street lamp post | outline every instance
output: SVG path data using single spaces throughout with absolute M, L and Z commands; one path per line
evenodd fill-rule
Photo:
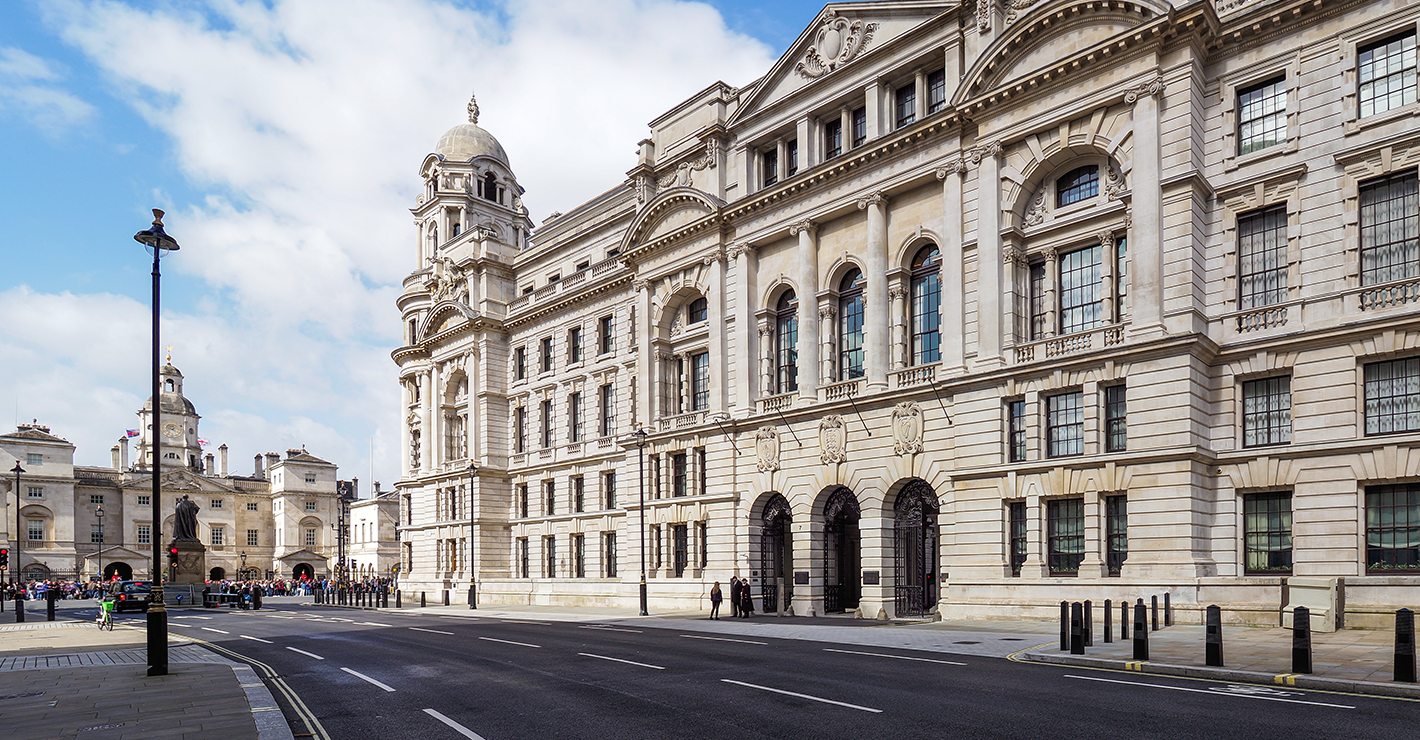
M 14 563 L 13 570 L 15 581 L 22 583 L 23 573 L 21 562 L 20 538 L 21 534 L 21 518 L 20 509 L 22 505 L 21 490 L 21 476 L 25 471 L 17 460 L 15 466 L 9 471 L 15 474 L 15 484 L 14 488 L 16 499 L 16 526 L 12 540 L 12 544 L 14 552 Z
M 475 567 L 475 538 L 474 534 L 475 526 L 475 518 L 473 502 L 474 488 L 474 483 L 477 476 L 478 468 L 476 463 L 470 462 L 467 470 L 469 477 L 469 484 L 466 498 L 469 516 L 469 531 L 467 561 L 470 581 L 468 597 L 469 610 L 477 610 L 477 585 Z
M 98 579 L 101 585 L 104 581 L 102 562 L 102 553 L 104 540 L 103 523 L 104 512 L 102 504 L 97 504 L 95 514 L 98 521 L 99 533 L 99 548 L 97 554 L 97 563 Z
M 148 677 L 168 675 L 168 624 L 162 589 L 161 500 L 161 458 L 159 441 L 161 432 L 160 370 L 160 259 L 168 253 L 180 249 L 175 239 L 165 233 L 162 222 L 163 210 L 153 209 L 154 219 L 149 229 L 135 233 L 134 239 L 145 246 L 152 255 L 152 303 L 151 390 L 152 410 L 150 435 L 151 474 L 152 550 L 153 559 L 151 596 L 147 616 L 147 636 Z
M 247 579 L 245 564 L 247 559 L 247 555 L 243 550 L 240 554 L 241 567 L 239 575 L 239 580 L 246 581 Z
M 648 599 L 646 575 L 646 536 L 645 511 L 644 450 L 647 435 L 643 428 L 639 425 L 633 434 L 638 451 L 639 474 L 638 479 L 638 500 L 640 511 L 640 575 L 639 594 L 640 616 L 648 616 Z

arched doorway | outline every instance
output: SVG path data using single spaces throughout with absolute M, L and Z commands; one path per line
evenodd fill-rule
M 225 569 L 219 567 L 215 567 L 209 570 L 209 580 L 214 581 L 220 581 L 226 579 L 226 574 Z
M 909 481 L 898 496 L 894 508 L 895 521 L 894 560 L 895 615 L 900 616 L 925 616 L 937 602 L 938 584 L 935 576 L 938 548 L 938 505 L 935 493 L 931 486 L 920 478 Z
M 293 571 L 293 578 L 298 580 L 303 579 L 312 579 L 314 576 L 314 571 L 311 565 L 304 563 L 296 565 Z
M 857 608 L 861 595 L 860 569 L 861 563 L 860 507 L 855 495 L 847 487 L 839 487 L 830 496 L 824 508 L 825 527 L 824 534 L 824 613 L 842 612 Z
M 133 575 L 132 568 L 128 564 L 121 562 L 113 562 L 105 565 L 102 578 L 106 581 L 119 580 L 133 580 Z
M 765 505 L 761 518 L 760 545 L 760 568 L 762 603 L 761 608 L 764 613 L 776 612 L 792 598 L 792 540 L 789 527 L 791 516 L 789 504 L 782 494 L 775 493 Z M 781 602 L 781 583 L 783 596 Z

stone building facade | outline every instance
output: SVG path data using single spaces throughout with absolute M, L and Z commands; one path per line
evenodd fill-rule
M 299 449 L 255 455 L 253 472 L 246 476 L 229 471 L 227 445 L 218 446 L 216 455 L 203 453 L 197 410 L 184 394 L 182 373 L 169 362 L 161 371 L 162 428 L 155 433 L 151 424 L 152 398 L 139 410 L 134 461 L 129 460 L 129 435 L 121 436 L 111 452 L 111 468 L 74 465 L 75 446 L 38 423 L 21 425 L 13 433 L 0 435 L 0 464 L 8 474 L 0 477 L 0 488 L 6 495 L 6 517 L 0 523 L 0 540 L 11 548 L 10 571 L 34 578 L 90 579 L 98 576 L 149 579 L 152 572 L 152 453 L 156 447 L 163 460 L 160 506 L 165 510 L 159 544 L 171 542 L 174 504 L 184 494 L 200 506 L 198 539 L 206 546 L 205 572 L 210 579 L 239 578 L 244 567 L 248 578 L 327 576 L 336 565 L 337 541 L 331 525 L 338 520 L 337 466 Z M 10 471 L 18 464 L 22 468 L 17 501 L 16 478 Z M 16 542 L 16 504 L 20 531 Z
M 1126 599 L 1167 591 L 1189 619 L 1198 605 L 1223 604 L 1231 619 L 1275 624 L 1291 576 L 1338 579 L 1350 624 L 1385 623 L 1387 611 L 1420 597 L 1420 382 L 1420 204 L 1415 2 L 1341 1 L 980 0 L 976 3 L 890 2 L 829 3 L 766 76 L 738 88 L 716 82 L 657 118 L 624 182 L 532 230 L 506 152 L 475 120 L 449 131 L 422 164 L 415 267 L 399 300 L 407 342 L 394 352 L 403 392 L 402 558 L 411 588 L 460 592 L 475 577 L 486 600 L 633 605 L 644 555 L 652 607 L 704 606 L 709 583 L 747 575 L 768 609 L 864 615 L 1052 615 L 1061 599 Z

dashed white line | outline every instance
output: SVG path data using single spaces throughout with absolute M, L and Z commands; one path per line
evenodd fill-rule
M 230 634 L 230 632 L 212 628 L 206 627 L 199 628 L 206 631 L 213 632 L 223 634 Z
M 408 629 L 417 631 L 440 634 L 445 635 L 454 635 L 455 633 L 444 631 L 439 630 L 415 627 L 409 627 Z
M 347 673 L 357 677 L 378 687 L 388 692 L 395 692 L 396 689 L 370 677 L 346 667 L 342 667 L 341 670 Z
M 484 740 L 484 738 L 439 712 L 431 708 L 423 709 L 423 711 L 471 740 Z
M 267 644 L 273 644 L 272 641 L 256 637 L 249 636 L 245 635 L 239 635 L 240 638 L 256 641 Z
M 606 631 L 610 631 L 630 633 L 642 633 L 642 630 L 631 629 L 594 625 L 584 625 L 579 628 Z
M 504 623 L 537 625 L 546 626 L 551 626 L 551 623 L 545 622 L 521 620 L 505 619 L 499 620 Z
M 439 618 L 450 619 L 456 619 L 477 621 L 480 618 L 476 617 L 471 617 L 456 615 L 439 615 Z
M 960 666 L 968 665 L 966 663 L 917 657 L 886 654 L 848 650 L 824 648 L 825 651 L 830 652 L 897 659 Z
M 769 643 L 758 641 L 737 639 L 683 634 L 679 636 L 683 638 L 730 642 L 747 644 L 766 645 Z
M 1095 681 L 1189 692 L 1249 699 L 1253 699 L 1318 706 L 1345 709 L 1355 709 L 1354 706 L 1290 699 L 1259 695 L 1226 693 L 1208 690 L 1176 686 L 1092 677 L 1071 675 L 1065 675 L 1064 678 Z
M 325 658 L 321 656 L 293 647 L 287 646 L 286 649 L 299 653 L 318 660 L 325 660 Z
M 359 622 L 358 625 L 368 626 L 391 627 L 394 625 L 380 623 L 366 622 Z
M 883 710 L 867 707 L 785 690 L 727 679 L 721 679 L 722 682 L 738 685 L 814 701 L 829 704 L 880 714 Z
M 515 645 L 535 648 L 539 648 L 542 646 L 527 643 L 512 641 L 480 636 L 479 639 L 482 640 Z
M 578 655 L 610 661 L 628 664 L 659 670 L 664 670 L 664 667 L 627 660 L 607 656 L 585 653 L 578 653 Z

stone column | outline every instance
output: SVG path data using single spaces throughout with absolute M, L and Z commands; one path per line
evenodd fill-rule
M 1007 287 L 1002 278 L 1000 226 L 1000 191 L 999 158 L 1002 148 L 999 142 L 988 142 L 973 148 L 971 157 L 979 162 L 977 202 L 978 206 L 977 246 L 978 252 L 978 349 L 977 364 L 986 369 L 1003 366 L 1004 362 L 1002 355 L 1002 303 L 1003 289 Z
M 915 72 L 915 94 L 914 98 L 915 104 L 915 108 L 914 113 L 916 122 L 925 119 L 927 112 L 927 98 L 928 92 L 925 73 L 920 69 Z
M 726 341 L 725 321 L 726 251 L 717 247 L 703 261 L 709 268 L 709 293 L 707 297 L 708 307 L 710 356 L 709 361 L 709 409 L 713 412 L 720 412 L 727 408 L 726 377 L 727 361 L 730 351 Z
M 858 209 L 867 211 L 868 230 L 864 261 L 865 284 L 864 301 L 864 369 L 868 390 L 881 390 L 887 387 L 886 375 L 889 360 L 888 349 L 889 330 L 887 304 L 887 252 L 886 197 L 879 191 L 858 200 Z
M 1022 284 L 1028 292 L 1029 274 L 1028 264 L 1023 253 L 1010 244 L 1002 247 L 1001 265 L 1003 289 L 1002 304 L 1005 315 L 1003 319 L 1003 330 L 1005 334 L 1003 348 L 1009 349 L 1019 342 L 1023 343 L 1029 341 L 1030 333 L 1029 305 L 1021 306 L 1017 296 L 1022 295 Z
M 433 369 L 421 371 L 418 377 L 420 385 L 420 410 L 421 420 L 420 465 L 417 472 L 426 472 L 433 469 L 432 460 L 433 460 L 432 449 L 436 442 L 436 436 L 432 419 L 432 404 L 433 398 L 432 377 Z
M 770 324 L 761 324 L 757 330 L 760 353 L 760 384 L 763 396 L 774 395 L 777 391 L 774 362 L 774 325 Z
M 788 177 L 787 170 L 788 165 L 787 160 L 787 148 L 784 141 L 781 139 L 775 141 L 776 157 L 776 173 L 778 181 L 782 182 Z
M 1161 233 L 1162 207 L 1159 117 L 1159 100 L 1164 88 L 1162 79 L 1157 77 L 1126 92 L 1125 102 L 1133 105 L 1133 170 L 1130 177 L 1132 193 L 1132 224 L 1129 237 L 1129 248 L 1131 253 L 1130 294 L 1133 334 L 1153 335 L 1162 334 L 1165 330 L 1162 324 L 1162 253 Z
M 965 335 L 964 298 L 965 289 L 963 267 L 962 230 L 962 176 L 966 171 L 966 161 L 959 159 L 937 170 L 937 176 L 943 183 L 943 198 L 942 243 L 940 247 L 942 271 L 941 311 L 942 319 L 940 336 L 942 374 L 959 374 L 964 372 Z
M 1043 525 L 1045 504 L 1039 495 L 1027 497 L 1026 505 L 1027 515 L 1027 557 L 1021 568 L 1021 578 L 1040 578 L 1049 576 L 1046 548 L 1046 539 Z
M 1056 249 L 1052 247 L 1043 252 L 1046 259 L 1045 266 L 1045 277 L 1044 300 L 1045 313 L 1043 337 L 1053 337 L 1059 334 L 1061 316 L 1059 300 L 1061 293 L 1059 263 L 1059 257 Z M 1026 268 L 1027 285 L 1030 285 L 1028 262 Z M 1029 297 L 1029 288 L 1025 294 Z
M 846 153 L 852 149 L 852 142 L 853 138 L 852 129 L 852 108 L 844 108 L 840 110 L 840 154 Z
M 885 85 L 880 82 L 873 82 L 867 86 L 865 93 L 866 121 L 866 140 L 870 141 L 879 137 L 884 130 L 882 113 Z M 890 126 L 885 127 L 890 130 Z
M 1107 324 L 1114 323 L 1120 319 L 1116 314 L 1116 243 L 1114 232 L 1109 229 L 1104 229 L 1097 235 L 1100 241 L 1101 249 L 1101 279 L 1102 283 L 1101 298 L 1104 304 L 1100 314 L 1102 323 Z
M 799 397 L 801 401 L 817 401 L 818 381 L 816 369 L 819 365 L 819 326 L 815 320 L 818 286 L 818 265 L 816 225 L 807 219 L 790 226 L 790 234 L 798 237 L 799 285 L 798 297 L 799 301 L 798 374 Z
M 1099 578 L 1107 576 L 1107 566 L 1103 558 L 1103 498 L 1097 490 L 1087 490 L 1084 495 L 1085 551 L 1078 573 L 1079 577 Z
M 817 153 L 818 149 L 813 134 L 816 127 L 809 117 L 802 117 L 797 124 L 798 160 L 798 170 L 802 171 L 811 167 L 819 160 Z
M 835 368 L 835 360 L 836 356 L 835 339 L 836 334 L 834 325 L 837 312 L 835 307 L 831 305 L 819 306 L 818 315 L 821 326 L 820 332 L 822 340 L 820 381 L 823 386 L 831 384 L 836 381 Z
M 906 313 L 909 289 L 900 284 L 889 289 L 888 293 L 891 303 L 892 348 L 891 352 L 894 370 L 901 370 L 907 367 L 910 351 L 908 345 Z
M 728 249 L 728 258 L 735 261 L 735 270 L 731 286 L 734 298 L 735 313 L 735 344 L 734 351 L 740 358 L 764 357 L 755 315 L 758 297 L 757 280 L 757 265 L 753 248 L 745 244 L 737 244 Z M 748 409 L 753 407 L 753 401 L 759 394 L 768 395 L 771 386 L 761 385 L 762 371 L 757 374 L 749 368 L 735 372 L 734 395 L 729 399 L 729 403 Z
M 636 314 L 637 349 L 639 357 L 638 378 L 638 402 L 636 411 L 639 418 L 632 420 L 636 423 L 644 425 L 649 432 L 659 404 L 653 393 L 656 371 L 654 366 L 657 361 L 652 351 L 651 310 L 651 286 L 648 280 L 638 279 L 633 284 L 634 289 L 638 292 Z

